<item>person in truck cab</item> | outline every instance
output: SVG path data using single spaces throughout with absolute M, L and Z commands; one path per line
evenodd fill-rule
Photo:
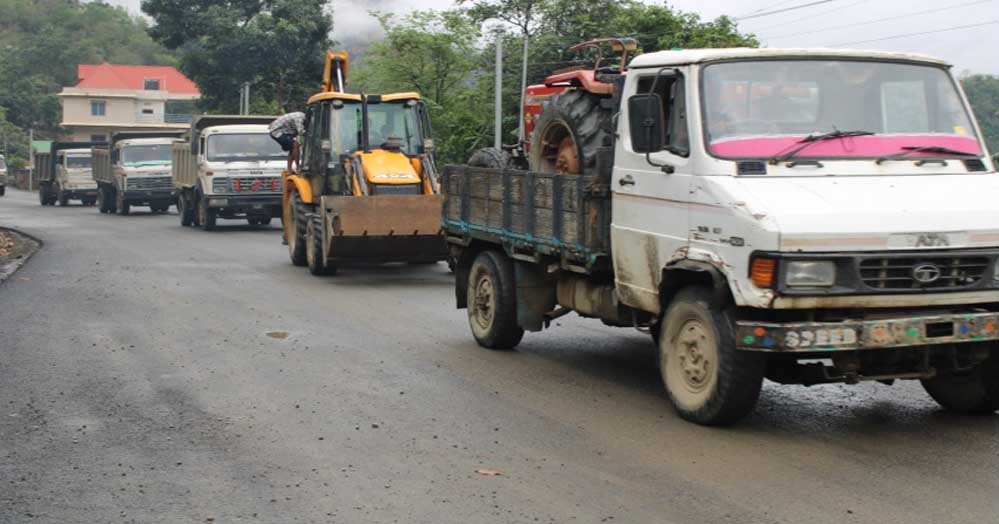
M 288 152 L 288 156 L 287 171 L 292 171 L 293 164 L 298 168 L 299 154 L 299 144 L 298 137 L 304 134 L 304 125 L 305 115 L 301 112 L 292 112 L 281 116 L 274 120 L 268 128 L 270 136 L 279 143 L 283 151 Z

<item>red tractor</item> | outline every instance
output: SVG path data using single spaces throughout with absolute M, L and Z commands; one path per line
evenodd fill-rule
M 527 87 L 524 99 L 524 124 L 525 136 L 523 142 L 498 151 L 494 148 L 486 148 L 475 152 L 469 160 L 469 165 L 481 167 L 514 167 L 542 172 L 591 174 L 597 172 L 599 156 L 603 150 L 609 153 L 612 144 L 614 108 L 618 106 L 618 81 L 623 80 L 629 57 L 637 50 L 637 41 L 632 38 L 604 38 L 587 41 L 571 47 L 570 51 L 579 52 L 589 50 L 597 56 L 592 66 L 575 66 L 556 71 L 544 79 L 543 83 Z M 609 46 L 615 56 L 605 59 L 601 52 Z

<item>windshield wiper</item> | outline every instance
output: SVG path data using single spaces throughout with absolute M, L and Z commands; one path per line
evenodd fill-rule
M 912 155 L 918 153 L 934 153 L 962 158 L 977 158 L 980 156 L 976 154 L 941 146 L 901 146 L 902 152 L 880 157 L 875 161 L 877 165 L 887 161 L 903 160 Z M 920 158 L 920 160 L 924 160 L 935 157 Z
M 770 164 L 776 164 L 793 158 L 800 152 L 814 144 L 822 141 L 847 137 L 866 136 L 874 135 L 876 132 L 861 130 L 852 130 L 848 131 L 834 130 L 825 134 L 809 135 L 797 142 L 799 146 L 785 153 L 774 156 L 770 160 Z

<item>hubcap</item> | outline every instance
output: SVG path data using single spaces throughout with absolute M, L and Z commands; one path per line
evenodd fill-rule
M 487 329 L 492 325 L 494 310 L 494 289 L 491 280 L 488 276 L 484 275 L 478 281 L 475 288 L 474 301 L 475 320 L 481 328 Z
M 689 320 L 682 327 L 677 336 L 674 344 L 676 364 L 687 389 L 692 392 L 701 392 L 710 383 L 712 370 L 715 364 L 713 343 L 705 326 L 696 320 Z

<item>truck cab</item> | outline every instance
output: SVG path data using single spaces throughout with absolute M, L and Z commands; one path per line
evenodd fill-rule
M 999 411 L 999 206 L 995 202 L 999 178 L 960 86 L 944 61 L 912 54 L 818 49 L 701 49 L 650 53 L 637 56 L 623 67 L 584 74 L 563 73 L 546 85 L 557 90 L 542 106 L 531 136 L 531 172 L 464 167 L 448 170 L 444 224 L 458 260 L 458 306 L 468 308 L 471 329 L 481 346 L 499 348 L 516 346 L 525 330 L 539 330 L 568 311 L 651 332 L 657 345 L 661 375 L 671 402 L 683 418 L 704 424 L 730 424 L 752 411 L 764 377 L 778 383 L 803 384 L 918 379 L 936 402 L 953 411 L 979 413 Z
M 217 218 L 246 219 L 250 225 L 267 225 L 275 217 L 281 217 L 281 175 L 287 163 L 287 155 L 269 135 L 267 124 L 275 118 L 270 116 L 201 116 L 192 125 L 191 142 L 175 147 L 175 157 L 178 163 L 174 171 L 174 184 L 181 190 L 181 220 L 183 225 L 199 225 L 205 229 L 214 229 Z
M 75 149 L 64 149 L 56 151 L 56 163 L 55 180 L 53 186 L 56 199 L 61 206 L 67 206 L 70 200 L 79 200 L 85 205 L 93 205 L 97 196 L 97 186 L 92 176 L 93 164 L 91 149 L 81 148 Z
M 131 207 L 138 205 L 149 206 L 152 213 L 164 213 L 176 202 L 176 194 L 170 178 L 171 146 L 179 134 L 175 132 L 123 132 L 114 134 L 109 148 L 94 148 L 95 162 L 94 177 L 99 185 L 100 212 L 107 213 L 129 214 Z

